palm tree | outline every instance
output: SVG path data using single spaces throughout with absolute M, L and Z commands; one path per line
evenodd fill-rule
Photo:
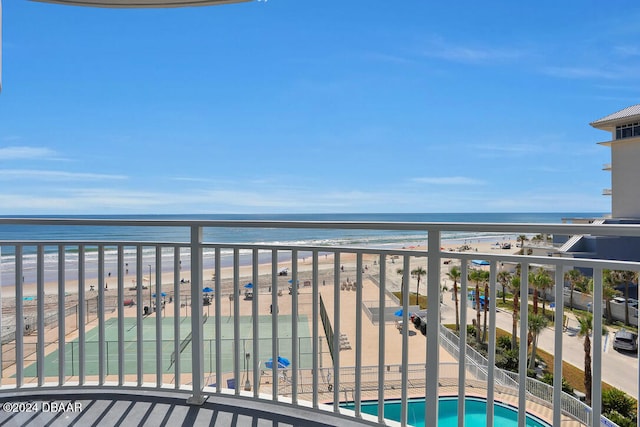
M 619 272 L 605 269 L 603 272 L 603 285 L 602 289 L 603 291 L 603 297 L 606 303 L 607 321 L 610 325 L 613 321 L 611 310 L 611 300 L 620 293 L 615 288 L 620 282 L 621 277 L 619 274 Z
M 459 309 L 458 292 L 458 288 L 457 283 L 461 276 L 461 272 L 459 266 L 453 266 L 447 274 L 448 278 L 453 281 L 453 288 L 455 304 L 456 320 L 456 331 L 460 331 L 459 316 Z
M 530 358 L 529 369 L 535 369 L 535 359 L 537 344 L 538 337 L 541 331 L 546 327 L 548 323 L 548 319 L 543 315 L 533 314 L 528 317 L 528 329 L 530 334 L 532 338 L 531 356 Z
M 590 337 L 593 327 L 593 317 L 591 313 L 587 313 L 578 318 L 579 324 L 580 325 L 579 336 L 584 337 L 584 383 L 586 394 L 586 399 L 587 406 L 591 404 L 592 375 L 591 368 L 591 344 Z
M 483 342 L 487 342 L 487 318 L 488 308 L 490 303 L 489 296 L 489 285 L 490 273 L 487 271 L 483 271 L 483 281 L 485 286 L 484 291 L 484 298 L 485 296 L 484 304 L 484 308 L 483 331 Z
M 572 312 L 574 310 L 573 301 L 574 290 L 576 286 L 583 278 L 582 274 L 579 270 L 573 269 L 565 273 L 565 279 L 569 282 L 570 288 L 570 308 Z
M 534 314 L 538 314 L 538 283 L 537 274 L 534 272 L 530 272 L 528 273 L 529 283 L 532 287 L 533 286 L 534 291 L 533 294 L 533 312 Z
M 620 281 L 622 282 L 624 286 L 625 308 L 625 324 L 630 324 L 629 317 L 628 305 L 629 295 L 629 284 L 632 284 L 638 280 L 638 273 L 631 271 L 617 271 L 620 277 Z
M 519 307 L 520 275 L 514 275 L 511 279 L 509 286 L 513 293 L 513 302 L 512 325 L 512 349 L 515 349 L 517 345 L 518 318 Z
M 419 266 L 411 271 L 411 275 L 417 276 L 416 298 L 416 300 L 419 305 L 418 301 L 419 293 L 419 287 L 421 279 L 421 277 L 425 276 L 427 274 L 426 270 Z
M 523 248 L 524 248 L 524 242 L 529 240 L 528 239 L 523 233 L 523 235 L 519 235 L 517 238 L 517 242 L 520 242 L 520 247 Z
M 481 270 L 476 269 L 472 269 L 469 273 L 468 279 L 475 282 L 475 295 L 474 293 L 475 301 L 475 306 L 477 315 L 476 316 L 476 338 L 479 343 L 481 338 L 480 329 L 480 301 L 479 288 L 479 284 L 481 280 L 480 274 Z
M 403 299 L 404 285 L 405 287 L 404 281 L 404 277 L 402 277 L 402 280 L 400 294 L 400 303 L 402 304 Z M 400 275 L 403 275 L 403 269 L 401 268 L 397 268 L 396 273 Z
M 544 316 L 546 313 L 546 290 L 552 288 L 553 284 L 553 280 L 547 271 L 540 267 L 537 271 L 536 278 L 538 286 L 543 292 L 543 308 L 542 312 Z
M 479 344 L 482 338 L 481 336 L 480 323 L 481 318 L 480 311 L 480 291 L 479 293 L 480 284 L 487 280 L 490 273 L 479 269 L 472 269 L 469 273 L 469 279 L 475 283 L 475 288 L 476 322 L 476 337 Z M 485 307 L 487 302 L 485 293 Z
M 500 271 L 498 274 L 497 278 L 498 282 L 502 285 L 502 294 L 503 304 L 506 304 L 506 299 L 505 295 L 506 293 L 506 289 L 509 285 L 509 283 L 511 279 L 511 275 L 509 272 L 505 271 Z

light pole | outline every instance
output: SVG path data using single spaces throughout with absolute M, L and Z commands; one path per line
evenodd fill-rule
M 245 348 L 245 381 L 244 390 L 246 391 L 250 391 L 251 389 L 251 385 L 248 374 L 248 369 L 249 363 L 250 355 L 251 354 L 246 352 L 246 341 L 244 342 Z
M 148 265 L 149 269 L 149 286 L 150 298 L 150 302 L 149 307 L 151 313 L 152 310 L 152 272 L 151 268 L 152 268 L 151 264 Z

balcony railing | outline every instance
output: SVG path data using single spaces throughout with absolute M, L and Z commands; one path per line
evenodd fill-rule
M 559 425 L 568 418 L 590 424 L 602 414 L 603 336 L 593 333 L 593 382 L 591 416 L 586 421 L 569 412 L 562 394 L 562 363 L 565 344 L 563 291 L 564 273 L 575 267 L 593 272 L 593 330 L 602 330 L 604 313 L 602 278 L 603 269 L 640 271 L 640 263 L 515 254 L 499 249 L 477 252 L 461 244 L 464 239 L 497 240 L 542 233 L 567 235 L 640 236 L 640 227 L 629 225 L 416 223 L 340 222 L 96 220 L 81 219 L 0 219 L 0 228 L 13 238 L 0 240 L 3 311 L 1 319 L 1 392 L 8 393 L 47 387 L 59 394 L 76 386 L 129 387 L 142 390 L 189 389 L 189 404 L 200 405 L 210 396 L 233 395 L 315 411 L 328 405 L 335 414 L 367 420 L 361 409 L 363 400 L 378 400 L 377 423 L 385 423 L 384 400 L 391 397 L 401 400 L 401 425 L 408 425 L 408 400 L 414 396 L 425 397 L 425 425 L 437 426 L 438 398 L 445 393 L 462 396 L 482 394 L 487 401 L 487 426 L 494 423 L 494 403 L 509 394 L 518 410 L 518 422 L 523 425 L 527 412 L 544 407 L 550 424 Z M 542 266 L 553 273 L 555 309 L 553 387 L 544 391 L 545 398 L 531 399 L 531 390 L 516 384 L 527 384 L 527 346 L 520 346 L 518 374 L 503 375 L 495 368 L 497 278 L 500 270 L 520 264 L 520 306 L 530 303 L 528 268 Z M 441 350 L 453 341 L 441 339 L 440 322 L 444 307 L 434 302 L 443 300 L 443 276 L 454 263 L 461 267 L 459 295 L 466 296 L 472 283 L 467 279 L 473 260 L 482 260 L 490 278 L 486 367 L 462 357 L 451 362 Z M 220 229 L 242 232 L 320 230 L 359 230 L 379 237 L 380 233 L 422 235 L 417 247 L 391 247 L 386 244 L 347 245 L 319 244 L 243 243 L 216 241 L 216 234 Z M 407 327 L 396 329 L 394 319 L 410 325 L 410 293 L 416 288 L 415 268 L 425 269 L 421 292 L 428 300 L 425 337 Z M 468 299 L 460 297 L 460 325 L 467 326 Z M 520 312 L 518 336 L 527 337 L 527 310 Z M 638 359 L 632 359 L 629 369 L 638 385 Z M 467 338 L 463 333 L 456 349 L 466 354 Z M 20 238 L 22 232 L 33 235 L 42 229 L 42 238 Z M 133 230 L 146 238 L 121 239 Z M 458 399 L 458 415 L 465 412 L 465 399 Z M 345 411 L 339 404 L 352 401 L 353 412 Z M 637 397 L 638 388 L 624 391 Z M 391 291 L 400 290 L 399 299 Z

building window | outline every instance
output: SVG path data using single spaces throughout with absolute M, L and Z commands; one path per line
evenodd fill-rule
M 640 136 L 640 122 L 630 124 L 622 125 L 616 127 L 616 139 L 619 139 Z

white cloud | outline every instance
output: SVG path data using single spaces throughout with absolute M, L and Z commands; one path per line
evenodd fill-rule
M 449 177 L 421 177 L 413 178 L 412 181 L 420 183 L 442 185 L 482 185 L 486 182 L 477 179 L 460 176 L 451 176 Z
M 7 147 L 0 148 L 0 160 L 32 159 L 54 158 L 57 155 L 54 151 L 47 148 L 41 147 L 15 146 Z
M 96 173 L 79 173 L 59 171 L 23 169 L 9 169 L 1 170 L 0 168 L 0 180 L 13 180 L 17 179 L 22 180 L 40 180 L 73 181 L 96 180 L 123 180 L 128 178 L 123 175 L 95 174 Z
M 428 42 L 426 49 L 423 49 L 421 53 L 423 56 L 443 59 L 456 62 L 471 63 L 489 63 L 493 64 L 497 61 L 510 61 L 518 59 L 526 55 L 526 51 L 519 49 L 498 47 L 474 46 L 458 44 L 458 45 L 439 39 L 435 39 Z

